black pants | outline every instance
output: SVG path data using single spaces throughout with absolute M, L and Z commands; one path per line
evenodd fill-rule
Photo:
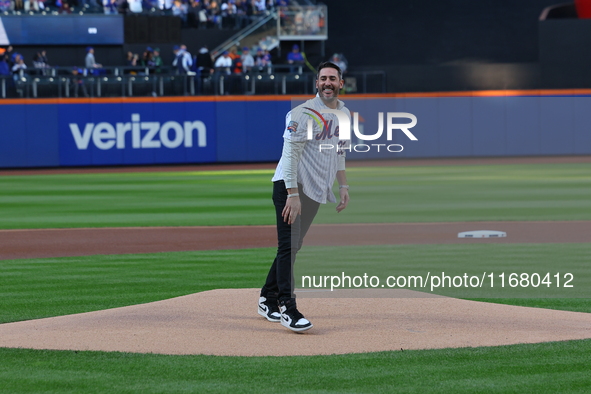
M 299 185 L 299 196 L 301 203 L 301 213 L 291 225 L 285 222 L 282 216 L 282 212 L 286 204 L 288 194 L 285 185 L 284 181 L 275 181 L 273 187 L 273 201 L 275 206 L 276 214 L 278 245 L 277 254 L 271 267 L 267 277 L 266 282 L 261 291 L 261 295 L 267 297 L 276 297 L 281 300 L 295 298 L 294 289 L 293 267 L 297 253 L 302 246 L 303 240 L 315 217 L 318 211 L 319 203 L 311 199 L 303 194 L 301 185 Z

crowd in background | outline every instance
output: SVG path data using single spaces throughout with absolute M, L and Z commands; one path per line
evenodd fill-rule
M 41 76 L 45 76 L 45 81 L 53 81 L 56 74 L 63 76 L 68 75 L 67 84 L 70 88 L 69 93 L 74 97 L 89 97 L 94 94 L 90 89 L 95 80 L 89 83 L 88 77 L 98 77 L 98 81 L 108 76 L 115 76 L 119 81 L 121 75 L 138 76 L 153 75 L 167 77 L 179 75 L 194 76 L 194 83 L 216 90 L 217 83 L 224 79 L 222 94 L 243 94 L 250 89 L 246 84 L 250 75 L 258 75 L 253 81 L 260 78 L 260 74 L 271 75 L 272 80 L 274 72 L 296 74 L 314 69 L 299 50 L 299 45 L 294 45 L 292 49 L 286 56 L 274 57 L 268 49 L 260 47 L 233 47 L 214 58 L 206 46 L 202 46 L 194 56 L 184 44 L 173 47 L 173 61 L 164 63 L 159 48 L 146 47 L 141 55 L 130 51 L 122 57 L 120 65 L 115 67 L 104 67 L 95 56 L 93 47 L 86 47 L 86 54 L 82 60 L 84 66 L 52 67 L 46 50 L 41 50 L 34 55 L 28 66 L 24 56 L 12 47 L 0 48 L 0 82 L 5 95 L 7 87 L 9 95 L 25 96 L 23 86 Z M 348 68 L 343 55 L 335 54 L 328 59 L 338 64 L 345 73 Z M 197 92 L 203 92 L 200 86 Z M 151 95 L 156 95 L 154 90 Z
M 0 76 L 5 76 L 16 75 L 28 69 L 24 58 L 22 54 L 15 51 L 11 45 L 5 48 L 0 48 Z M 50 68 L 46 50 L 41 51 L 36 53 L 32 60 L 33 68 L 40 70 L 45 70 Z
M 280 64 L 290 66 L 285 70 L 291 73 L 297 73 L 305 71 L 305 67 L 309 67 L 314 70 L 313 66 L 307 64 L 305 56 L 300 50 L 299 45 L 294 44 L 291 51 L 283 58 L 273 60 L 273 57 L 268 49 L 263 47 L 258 47 L 250 48 L 246 46 L 241 48 L 234 46 L 214 59 L 206 46 L 200 48 L 198 55 L 192 56 L 184 45 L 174 47 L 174 56 L 173 64 L 178 74 L 185 74 L 193 72 L 205 75 L 210 75 L 216 73 L 227 75 L 246 74 L 252 71 L 261 72 L 266 72 L 269 66 L 273 65 L 274 61 Z M 334 53 L 329 60 L 330 60 L 339 66 L 344 74 L 347 70 L 347 62 L 345 58 L 342 54 Z
M 300 50 L 299 45 L 294 44 L 290 52 L 283 58 L 274 60 L 269 50 L 262 47 L 240 47 L 234 46 L 214 58 L 206 46 L 201 47 L 195 55 L 191 54 L 185 45 L 174 46 L 173 51 L 174 58 L 171 64 L 164 64 L 159 48 L 146 47 L 141 55 L 128 50 L 120 65 L 127 69 L 129 73 L 136 73 L 141 72 L 141 68 L 149 68 L 152 73 L 160 73 L 164 70 L 177 74 L 199 75 L 208 76 L 218 73 L 222 75 L 235 75 L 253 72 L 265 72 L 275 63 L 289 66 L 288 71 L 292 73 L 302 72 L 307 65 L 305 56 Z M 0 48 L 0 76 L 19 75 L 29 69 L 23 56 L 11 46 Z M 75 66 L 77 73 L 84 73 L 97 74 L 104 73 L 103 66 L 95 58 L 93 47 L 87 47 L 84 62 L 85 71 Z M 31 60 L 32 68 L 38 75 L 45 75 L 47 70 L 51 68 L 46 49 L 35 54 Z M 347 62 L 342 54 L 334 54 L 330 59 L 345 72 L 347 71 Z
M 62 14 L 69 14 L 83 12 L 89 12 L 111 14 L 141 13 L 159 11 L 166 15 L 178 16 L 182 21 L 183 27 L 208 28 L 215 27 L 233 29 L 239 29 L 246 26 L 255 19 L 266 14 L 277 6 L 285 6 L 289 5 L 289 0 L 0 0 L 0 12 L 12 13 L 35 12 L 52 12 Z

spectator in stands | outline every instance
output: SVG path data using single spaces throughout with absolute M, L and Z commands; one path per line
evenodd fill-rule
M 262 48 L 258 46 L 256 54 L 254 57 L 255 61 L 255 66 L 259 68 L 259 71 L 262 71 L 264 59 L 264 52 Z
M 116 1 L 117 7 L 117 13 L 120 14 L 126 14 L 130 13 L 129 4 L 128 0 L 118 0 Z
M 11 75 L 10 67 L 6 61 L 6 57 L 5 55 L 6 51 L 4 48 L 0 48 L 0 76 L 6 76 Z
M 212 23 L 209 18 L 209 0 L 202 0 L 201 4 L 200 9 L 198 12 L 199 27 L 202 28 L 209 28 Z
M 128 5 L 128 11 L 131 13 L 142 13 L 143 9 L 142 0 L 125 0 Z
M 238 54 L 237 48 L 238 47 L 234 46 L 230 48 L 229 52 L 229 56 L 232 60 L 232 73 L 241 74 L 242 72 L 242 63 L 241 56 L 242 55 Z
M 175 16 L 179 17 L 182 21 L 182 27 L 187 27 L 188 25 L 188 7 L 186 3 L 182 2 L 180 1 L 182 0 L 175 0 L 172 6 L 172 12 L 173 16 Z
M 293 67 L 290 67 L 290 73 L 295 73 L 298 69 L 300 67 L 304 65 L 305 64 L 305 60 L 297 44 L 293 44 L 292 50 L 287 56 L 287 62 Z
M 22 0 L 14 0 L 13 7 L 14 11 L 20 11 L 24 10 L 24 1 Z
M 70 6 L 70 5 L 67 1 L 63 0 L 61 6 L 59 10 L 59 14 L 71 14 L 72 12 Z
M 271 56 L 269 52 L 266 48 L 258 48 L 257 53 L 255 57 L 255 65 L 258 69 L 260 73 L 261 72 L 265 71 L 265 68 L 269 67 L 272 65 Z
M 117 14 L 118 12 L 117 0 L 103 0 L 103 9 L 105 14 Z
M 126 66 L 130 66 L 132 61 L 133 61 L 133 53 L 132 51 L 128 51 L 126 55 L 125 64 Z
M 9 65 L 10 63 L 11 68 L 12 70 L 12 68 L 16 62 L 17 55 L 18 56 L 20 56 L 24 58 L 21 54 L 15 51 L 13 51 L 11 55 Z
M 158 0 L 159 2 L 159 8 L 162 10 L 169 10 L 172 8 L 173 4 L 173 0 Z
M 147 47 L 144 51 L 140 60 L 138 57 L 138 65 L 144 66 L 148 66 L 151 62 L 153 54 L 152 53 L 153 51 L 151 47 Z
M 240 76 L 243 71 L 243 67 L 241 55 L 239 54 L 236 46 L 233 46 L 229 52 L 229 56 L 232 61 L 231 74 L 226 85 L 226 93 L 243 93 L 238 91 L 241 84 Z
M 46 68 L 50 67 L 48 59 L 46 50 L 42 50 L 39 52 L 37 52 L 33 59 L 33 64 L 35 68 Z
M 155 67 L 155 63 L 153 59 L 154 55 L 153 52 L 154 52 L 152 48 L 151 47 L 147 47 L 145 51 L 143 53 L 141 60 L 139 61 L 139 65 L 152 68 Z
M 12 7 L 11 0 L 0 0 L 0 12 L 6 12 L 10 11 Z
M 255 15 L 255 10 L 254 12 L 255 7 L 252 0 L 243 0 L 246 10 L 246 14 L 248 18 L 248 23 L 250 23 L 256 18 Z
M 174 46 L 173 50 L 175 57 L 172 64 L 176 69 L 178 74 L 185 74 L 189 73 L 192 65 L 192 58 L 190 54 L 187 50 L 185 44 L 180 46 Z
M 177 65 L 179 52 L 180 50 L 180 46 L 176 45 L 173 48 L 173 54 L 174 58 L 172 64 L 172 65 L 176 67 Z
M 134 54 L 133 52 L 129 51 L 127 52 L 126 65 L 126 66 L 133 67 L 138 66 L 139 56 L 138 54 Z
M 199 14 L 201 10 L 201 4 L 199 0 L 189 0 L 188 5 L 188 9 L 187 22 L 189 27 L 198 28 L 200 19 Z
M 13 45 L 10 45 L 6 47 L 6 53 L 4 53 L 4 54 L 6 58 L 5 60 L 12 69 L 12 64 L 14 63 L 13 58 L 14 52 L 14 48 L 11 46 Z
M 231 73 L 232 64 L 232 60 L 228 51 L 224 51 L 220 57 L 216 60 L 214 67 L 215 67 L 215 71 L 222 74 L 230 75 Z
M 13 67 L 16 62 L 16 60 L 17 56 L 21 56 L 24 60 L 24 57 L 19 52 L 13 51 L 11 55 L 11 58 L 9 64 L 11 65 L 11 69 Z
M 254 14 L 258 16 L 260 15 L 264 15 L 266 11 L 266 0 L 252 0 Z
M 208 21 L 211 22 L 211 27 L 216 26 L 221 28 L 221 11 L 218 3 L 214 0 L 213 0 L 209 3 L 208 12 Z
M 36 69 L 40 70 L 40 71 L 42 75 L 46 75 L 47 69 L 51 67 L 50 66 L 48 60 L 45 50 L 42 50 L 35 55 L 33 59 L 33 67 Z
M 295 33 L 293 33 L 297 35 L 301 35 L 305 34 L 306 26 L 305 16 L 304 12 L 301 8 L 295 13 L 294 20 L 294 25 Z
M 183 44 L 182 43 L 180 47 L 182 51 L 183 51 L 185 60 L 189 67 L 189 70 L 192 66 L 193 62 L 193 57 L 189 51 L 188 50 L 187 46 Z
M 222 28 L 236 28 L 236 16 L 237 10 L 233 0 L 229 0 L 222 3 L 220 8 L 222 21 Z
M 253 57 L 250 53 L 250 49 L 248 47 L 244 47 L 242 53 L 242 60 L 243 72 L 245 73 L 249 73 L 255 65 L 255 62 Z
M 154 48 L 153 53 L 152 60 L 153 66 L 151 67 L 154 67 L 156 73 L 160 73 L 163 65 L 163 61 L 160 54 L 160 49 L 158 48 Z
M 249 21 L 248 12 L 247 0 L 235 0 L 236 13 L 235 18 L 236 23 L 235 26 L 236 29 L 241 29 L 247 26 Z
M 210 7 L 211 9 L 211 13 L 213 17 L 213 25 L 221 29 L 222 27 L 222 10 L 219 2 L 213 0 Z
M 85 65 L 86 69 L 90 69 L 91 70 L 95 69 L 102 68 L 102 64 L 96 63 L 94 53 L 94 48 L 92 47 L 87 47 L 87 54 L 85 58 Z
M 199 52 L 195 59 L 195 64 L 197 72 L 204 77 L 210 76 L 214 71 L 214 63 L 211 54 L 206 46 L 203 46 L 199 51 Z
M 320 31 L 320 14 L 316 8 L 309 8 L 305 13 L 304 20 L 305 18 L 304 29 L 304 34 L 317 35 Z
M 21 54 L 16 54 L 15 59 L 14 65 L 13 65 L 11 70 L 16 80 L 20 73 L 26 71 L 27 67 Z
M 272 66 L 272 57 L 269 50 L 266 48 L 264 48 L 263 51 L 264 52 L 263 57 L 263 62 L 265 65 L 266 66 Z
M 233 74 L 235 74 L 239 75 L 243 73 L 243 67 L 242 58 L 240 54 L 235 58 L 233 60 Z
M 330 61 L 336 65 L 341 69 L 343 75 L 344 74 L 345 74 L 347 70 L 347 62 L 343 55 L 342 54 L 334 53 L 330 60 Z
M 25 11 L 38 11 L 44 9 L 44 5 L 42 0 L 26 0 L 24 5 Z
M 8 64 L 8 65 L 11 70 L 14 63 L 14 55 L 15 55 L 13 47 L 9 45 L 6 49 L 5 52 L 5 60 Z

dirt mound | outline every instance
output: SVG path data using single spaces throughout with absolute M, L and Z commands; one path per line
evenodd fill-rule
M 5 324 L 0 325 L 0 347 L 73 350 L 93 350 L 169 354 L 197 354 L 243 356 L 276 356 L 337 354 L 416 349 L 489 346 L 591 338 L 591 314 L 483 303 L 449 298 L 421 297 L 421 293 L 404 290 L 387 290 L 389 297 L 375 298 L 298 298 L 299 309 L 313 322 L 314 327 L 306 333 L 296 334 L 276 323 L 270 323 L 256 313 L 257 289 L 228 289 L 209 291 L 151 303 L 94 312 Z

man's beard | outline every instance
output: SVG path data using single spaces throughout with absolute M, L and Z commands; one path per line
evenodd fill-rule
M 323 101 L 330 102 L 334 101 L 338 99 L 338 90 L 334 89 L 330 89 L 332 90 L 332 96 L 328 97 L 325 97 L 323 94 L 323 88 L 318 88 L 317 91 L 318 95 Z

